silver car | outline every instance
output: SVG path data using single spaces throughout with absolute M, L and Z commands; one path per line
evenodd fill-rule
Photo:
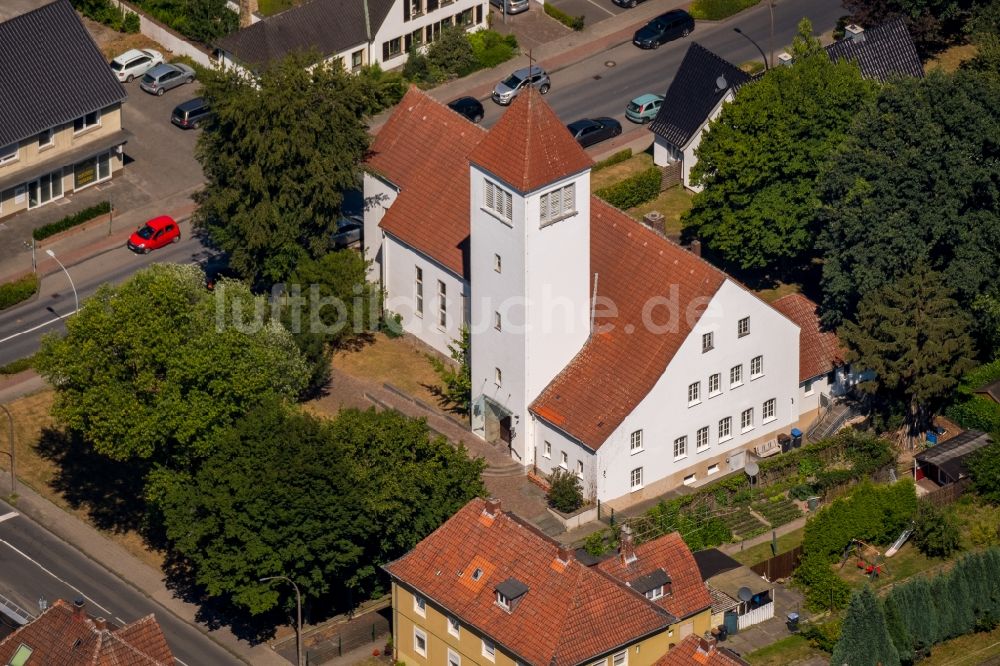
M 493 101 L 504 106 L 509 105 L 518 94 L 528 85 L 536 86 L 539 92 L 544 95 L 549 91 L 551 82 L 548 74 L 537 64 L 526 68 L 518 69 L 505 79 L 497 84 L 492 94 Z
M 195 71 L 189 66 L 182 63 L 162 64 L 158 65 L 146 73 L 140 81 L 140 87 L 147 92 L 161 96 L 166 91 L 186 83 L 191 83 L 196 79 Z
M 530 5 L 530 0 L 501 0 L 490 0 L 490 3 L 499 9 L 504 13 L 508 15 L 517 14 L 528 10 Z

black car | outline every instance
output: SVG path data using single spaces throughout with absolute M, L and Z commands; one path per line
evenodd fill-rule
M 640 3 L 646 0 L 612 0 L 615 5 L 626 8 L 634 8 Z
M 582 119 L 569 124 L 567 128 L 575 140 L 584 148 L 621 134 L 622 130 L 620 123 L 612 118 L 602 117 L 593 119 Z
M 475 97 L 462 97 L 448 103 L 448 107 L 454 111 L 465 117 L 472 122 L 478 124 L 484 118 L 484 107 Z
M 640 48 L 649 49 L 656 49 L 660 45 L 681 37 L 685 37 L 694 30 L 694 20 L 688 13 L 682 10 L 673 10 L 655 18 L 635 33 L 633 39 L 633 43 Z
M 171 115 L 171 122 L 175 125 L 184 129 L 195 129 L 199 127 L 201 123 L 211 116 L 212 113 L 206 100 L 200 96 L 182 103 L 175 108 Z

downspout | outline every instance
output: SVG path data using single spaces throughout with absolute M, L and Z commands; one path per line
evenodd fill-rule
M 367 43 L 366 42 L 367 56 L 367 64 L 369 67 L 372 63 L 371 56 L 371 44 L 372 40 L 368 0 L 362 0 L 364 13 Z

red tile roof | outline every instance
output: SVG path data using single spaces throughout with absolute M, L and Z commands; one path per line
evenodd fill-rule
M 750 666 L 747 662 L 729 650 L 710 643 L 696 636 L 692 635 L 687 637 L 656 662 L 654 666 Z
M 676 617 L 683 619 L 711 607 L 711 597 L 706 586 L 702 580 L 698 566 L 691 552 L 678 533 L 674 532 L 634 547 L 635 560 L 626 565 L 620 556 L 601 561 L 597 567 L 624 582 L 630 583 L 659 569 L 664 570 L 671 580 L 671 593 L 660 598 L 655 603 L 664 608 Z
M 77 607 L 58 599 L 35 620 L 19 629 L 0 642 L 0 663 L 8 664 L 22 644 L 32 649 L 27 665 L 66 666 L 173 666 L 174 658 L 154 615 L 149 615 L 121 628 L 104 628 L 104 620 L 96 620 Z
M 527 193 L 567 176 L 581 172 L 594 164 L 538 92 L 530 86 L 519 94 L 501 118 L 490 130 L 487 136 L 471 153 L 470 160 L 520 192 Z
M 390 181 L 401 191 L 379 224 L 383 230 L 436 260 L 461 277 L 467 274 L 464 257 L 470 229 L 469 210 L 470 191 L 468 154 L 487 135 L 484 130 L 412 86 L 374 140 L 367 163 L 369 169 Z
M 805 296 L 794 292 L 775 301 L 770 305 L 787 317 L 800 328 L 800 357 L 799 366 L 800 382 L 828 373 L 835 367 L 844 364 L 844 351 L 835 332 L 821 330 L 820 320 L 817 314 L 817 305 Z
M 603 324 L 611 330 L 593 334 L 574 358 L 539 395 L 530 407 L 531 411 L 593 449 L 597 450 L 655 385 L 705 309 L 697 306 L 700 300 L 706 304 L 726 280 L 726 275 L 696 255 L 661 237 L 602 200 L 591 197 L 591 271 L 598 274 L 598 295 L 617 306 L 617 317 L 595 318 L 595 330 Z M 643 309 L 653 297 L 664 297 L 677 304 L 681 319 L 665 333 L 652 330 L 643 323 Z M 665 308 L 660 307 L 652 311 L 655 324 L 665 323 Z M 690 311 L 693 317 L 682 316 Z
M 559 560 L 559 544 L 511 514 L 499 511 L 491 518 L 485 500 L 474 499 L 403 557 L 384 567 L 394 579 L 486 635 L 526 663 L 553 665 L 575 664 L 610 651 L 646 635 L 664 630 L 677 618 L 598 567 L 588 568 L 567 553 L 567 562 Z M 670 565 L 676 570 L 675 595 L 685 600 L 708 595 L 691 554 L 679 555 L 672 538 L 667 548 Z M 510 613 L 495 603 L 495 587 L 512 577 L 530 588 Z M 688 560 L 693 577 L 674 564 Z M 480 580 L 472 581 L 472 575 L 477 568 L 483 570 Z M 650 548 L 650 557 L 661 557 L 659 548 Z M 693 594 L 686 589 L 690 584 L 699 587 Z M 694 602 L 684 601 L 684 608 L 693 607 Z

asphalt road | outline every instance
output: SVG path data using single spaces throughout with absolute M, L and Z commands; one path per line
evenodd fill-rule
M 37 617 L 40 612 L 40 601 L 51 602 L 59 598 L 71 601 L 81 596 L 85 599 L 87 612 L 119 626 L 132 622 L 150 613 L 154 613 L 179 664 L 189 666 L 239 664 L 243 663 L 189 624 L 183 621 L 23 515 L 9 515 L 17 512 L 9 505 L 0 501 L 0 593 Z
M 65 331 L 64 318 L 73 313 L 75 306 L 74 295 L 65 273 L 60 271 L 43 278 L 38 296 L 25 304 L 0 313 L 0 365 L 31 355 L 38 350 L 42 336 L 48 333 Z M 209 257 L 209 251 L 202 246 L 198 239 L 191 236 L 189 223 L 181 223 L 182 241 L 144 255 L 135 254 L 124 246 L 67 268 L 73 278 L 81 303 L 103 283 L 120 283 L 135 272 L 154 263 L 178 262 L 183 263 L 201 262 Z

